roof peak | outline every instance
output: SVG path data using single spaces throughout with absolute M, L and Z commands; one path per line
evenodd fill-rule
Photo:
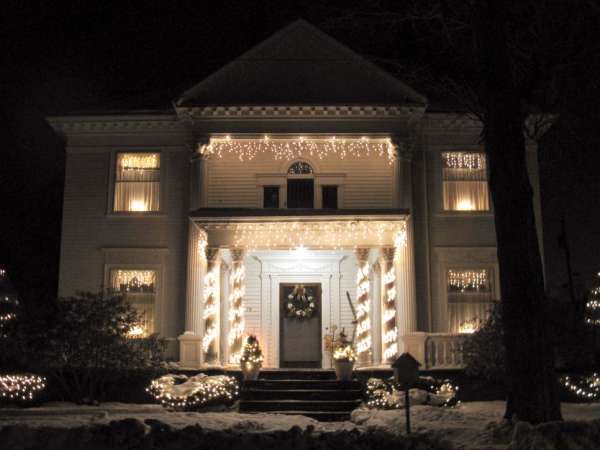
M 361 104 L 427 104 L 426 98 L 388 73 L 305 20 L 301 18 L 292 22 L 224 66 L 184 93 L 174 102 L 176 106 L 189 106 L 208 105 L 215 106 L 241 104 Z

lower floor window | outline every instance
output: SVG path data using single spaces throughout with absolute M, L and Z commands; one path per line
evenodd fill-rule
M 489 316 L 494 305 L 494 298 L 489 269 L 479 268 L 481 269 L 449 269 L 447 273 L 447 288 L 449 331 L 453 333 L 471 333 L 477 330 Z
M 122 295 L 125 301 L 129 303 L 134 308 L 138 315 L 138 322 L 129 333 L 134 337 L 142 337 L 154 333 L 155 329 L 156 271 L 152 270 L 113 269 L 110 273 L 110 284 L 112 292 Z

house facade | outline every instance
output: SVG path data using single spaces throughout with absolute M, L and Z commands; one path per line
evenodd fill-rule
M 49 118 L 52 125 L 67 141 L 66 173 L 59 295 L 71 295 L 80 290 L 120 292 L 141 314 L 134 335 L 158 333 L 169 341 L 169 354 L 185 367 L 237 365 L 244 337 L 256 334 L 263 349 L 266 367 L 331 367 L 326 337 L 335 330 L 353 338 L 361 367 L 386 364 L 401 351 L 410 351 L 429 368 L 460 366 L 460 356 L 453 352 L 463 335 L 475 329 L 500 297 L 493 210 L 488 187 L 486 158 L 480 141 L 481 123 L 461 113 L 435 110 L 425 97 L 302 20 L 288 26 L 178 97 L 170 110 L 95 114 Z M 536 149 L 532 144 L 527 154 L 539 225 L 540 213 Z

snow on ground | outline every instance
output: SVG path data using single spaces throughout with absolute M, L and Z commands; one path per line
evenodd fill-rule
M 351 421 L 331 423 L 318 422 L 305 416 L 290 416 L 264 413 L 254 414 L 231 412 L 170 412 L 157 405 L 142 405 L 115 403 L 106 403 L 99 406 L 82 406 L 66 403 L 49 403 L 41 407 L 24 409 L 0 408 L 0 428 L 6 425 L 24 424 L 34 427 L 50 427 L 67 428 L 95 424 L 107 424 L 112 421 L 133 418 L 140 420 L 155 419 L 178 429 L 191 425 L 199 425 L 206 430 L 234 430 L 256 432 L 286 431 L 295 426 L 305 429 L 311 425 L 316 433 L 323 432 L 355 429 L 362 431 L 377 429 L 395 433 L 405 433 L 405 410 L 378 410 L 358 409 L 353 412 Z M 513 430 L 503 422 L 504 402 L 468 402 L 452 408 L 418 405 L 411 408 L 412 432 L 426 433 L 451 441 L 457 449 L 494 449 L 507 448 Z M 588 421 L 600 418 L 600 403 L 588 404 L 562 404 L 564 420 Z

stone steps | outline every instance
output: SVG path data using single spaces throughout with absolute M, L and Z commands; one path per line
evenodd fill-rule
M 346 382 L 336 381 L 334 371 L 293 370 L 261 371 L 259 380 L 244 382 L 241 393 L 240 402 L 240 413 L 265 412 L 281 414 L 300 414 L 322 421 L 334 421 L 349 420 L 351 411 L 360 405 L 362 398 L 361 383 L 357 380 Z

